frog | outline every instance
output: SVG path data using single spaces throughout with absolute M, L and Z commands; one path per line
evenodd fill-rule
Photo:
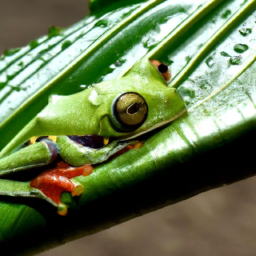
M 34 117 L 0 152 L 0 195 L 38 197 L 44 199 L 58 208 L 59 215 L 66 215 L 68 206 L 62 199 L 62 194 L 69 193 L 72 197 L 81 195 L 83 188 L 82 184 L 71 179 L 80 175 L 87 176 L 93 172 L 93 165 L 105 162 L 128 150 L 135 150 L 144 144 L 136 139 L 144 134 L 169 123 L 180 117 L 187 111 L 184 103 L 175 88 L 169 87 L 168 82 L 171 78 L 171 73 L 167 65 L 156 60 L 149 60 L 145 57 L 134 64 L 126 74 L 114 80 L 97 83 L 82 91 L 68 96 L 55 95 L 49 96 L 49 101 L 45 108 Z M 1 178 L 14 173 L 43 167 L 44 171 L 24 186 L 14 186 L 20 182 Z

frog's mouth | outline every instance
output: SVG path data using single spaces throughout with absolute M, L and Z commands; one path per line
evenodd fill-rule
M 67 137 L 76 143 L 85 147 L 89 147 L 91 148 L 98 149 L 102 148 L 107 145 L 111 142 L 113 141 L 113 139 L 108 137 L 98 136 L 100 135 L 81 135 L 83 136 L 75 135 L 69 135 Z M 38 142 L 46 138 L 47 138 L 56 143 L 57 137 L 58 136 L 41 136 L 39 137 L 33 137 L 28 141 L 24 144 L 24 146 L 28 146 L 29 144 L 33 144 L 36 142 Z
M 85 147 L 91 147 L 89 148 L 99 149 L 105 146 L 111 142 L 111 138 L 107 137 L 105 137 L 97 135 L 85 135 L 83 136 L 68 136 L 71 140 Z
M 127 136 L 109 137 L 105 137 L 98 135 L 94 135 L 74 136 L 68 136 L 70 139 L 79 144 L 83 146 L 92 148 L 97 149 L 98 149 L 102 148 L 110 143 L 115 140 L 119 140 L 120 142 L 129 141 L 133 140 L 134 139 L 152 131 L 160 127 L 163 127 L 181 116 L 188 111 L 185 109 L 177 115 L 168 120 L 165 121 L 157 124 L 149 129 L 142 130 L 140 133 L 131 133 Z

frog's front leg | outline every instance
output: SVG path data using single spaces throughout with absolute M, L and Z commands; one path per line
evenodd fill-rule
M 43 141 L 29 145 L 10 155 L 1 159 L 0 160 L 0 176 L 1 176 L 15 172 L 24 170 L 32 168 L 39 167 L 52 163 L 56 158 L 58 153 L 57 150 L 57 145 L 50 140 L 46 139 Z

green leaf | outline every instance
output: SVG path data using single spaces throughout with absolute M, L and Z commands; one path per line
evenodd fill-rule
M 24 255 L 55 246 L 71 239 L 96 232 L 157 208 L 179 201 L 206 190 L 236 181 L 255 174 L 254 169 L 243 167 L 253 165 L 254 154 L 248 147 L 256 141 L 254 133 L 256 112 L 255 63 L 256 54 L 255 43 L 255 14 L 256 2 L 239 0 L 227 1 L 170 1 L 135 1 L 127 5 L 121 0 L 100 11 L 97 6 L 102 1 L 92 1 L 91 6 L 95 4 L 91 16 L 69 28 L 54 37 L 43 37 L 38 40 L 38 45 L 28 46 L 10 55 L 5 55 L 0 61 L 0 116 L 1 120 L 0 133 L 4 135 L 0 143 L 0 148 L 4 147 L 23 126 L 47 104 L 47 99 L 50 94 L 58 94 L 63 95 L 77 92 L 94 83 L 122 76 L 139 59 L 144 56 L 164 61 L 171 65 L 173 79 L 170 86 L 175 86 L 187 105 L 188 113 L 165 128 L 150 134 L 146 137 L 143 147 L 128 152 L 109 162 L 96 166 L 93 175 L 76 178 L 84 184 L 85 191 L 78 200 L 81 209 L 72 211 L 64 219 L 56 216 L 53 208 L 45 202 L 3 197 L 0 204 L 1 248 L 5 248 L 20 239 L 20 226 L 26 222 L 26 229 L 22 235 L 27 240 L 17 252 L 16 248 L 8 247 L 13 254 Z M 32 235 L 37 229 L 37 236 Z M 6 212 L 10 213 L 7 219 Z

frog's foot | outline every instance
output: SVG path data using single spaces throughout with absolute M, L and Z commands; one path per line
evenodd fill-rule
M 43 194 L 57 205 L 58 205 L 58 213 L 64 217 L 67 213 L 67 207 L 61 201 L 61 194 L 64 192 L 70 192 L 72 196 L 78 196 L 82 194 L 83 190 L 83 186 L 80 184 L 72 181 L 71 178 L 82 175 L 86 176 L 92 173 L 93 169 L 92 165 L 87 165 L 79 167 L 73 167 L 63 162 L 59 162 L 56 167 L 49 169 L 45 171 L 30 182 L 30 186 L 39 189 Z

